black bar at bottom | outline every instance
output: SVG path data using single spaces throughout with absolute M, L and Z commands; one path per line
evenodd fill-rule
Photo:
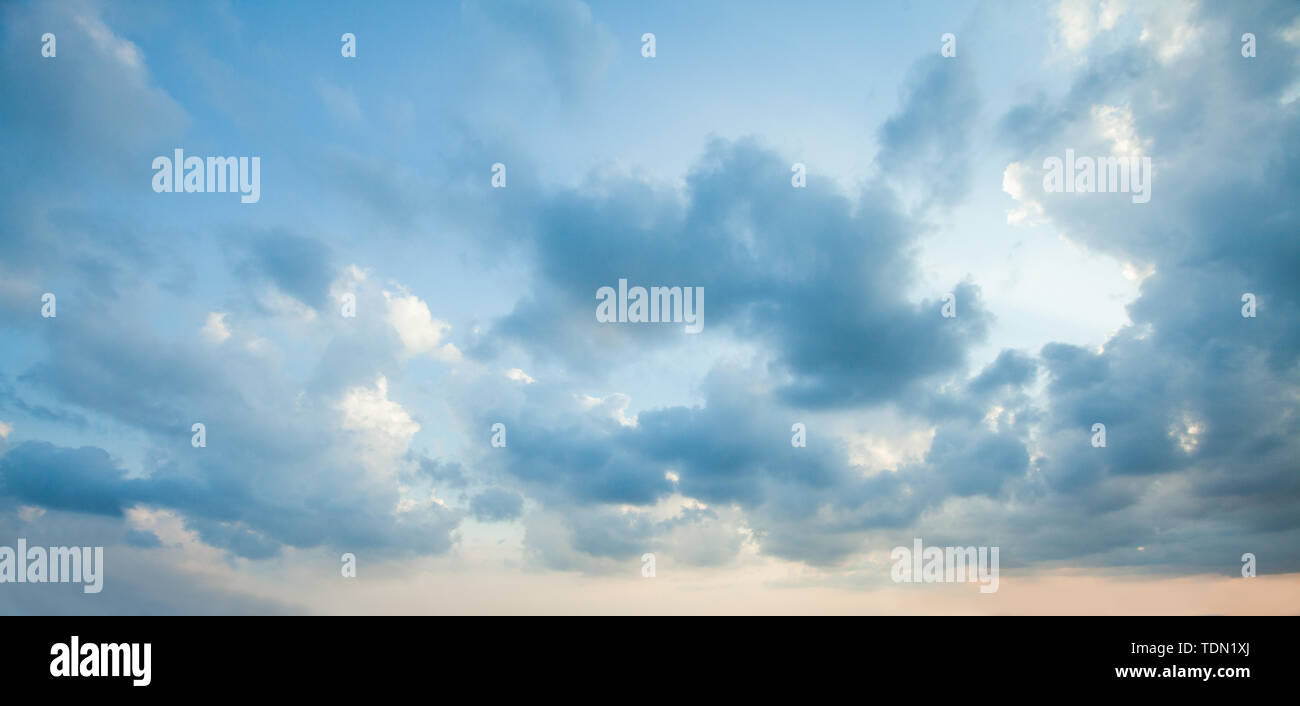
M 0 689 L 14 697 L 29 690 L 58 699 L 70 694 L 247 696 L 281 690 L 307 694 L 397 695 L 407 691 L 447 700 L 462 689 L 495 699 L 514 693 L 535 697 L 548 692 L 621 700 L 639 695 L 676 699 L 686 694 L 721 693 L 736 699 L 791 692 L 819 702 L 842 688 L 858 695 L 887 683 L 919 696 L 941 694 L 995 697 L 1006 690 L 1033 687 L 1040 696 L 1076 691 L 1182 693 L 1230 691 L 1239 695 L 1288 686 L 1295 669 L 1297 618 L 1131 617 L 598 618 L 284 617 L 7 617 L 0 621 Z M 126 655 L 121 645 L 137 644 L 132 665 L 118 666 L 119 676 L 86 676 L 92 668 L 113 672 L 112 657 Z M 71 651 L 74 635 L 87 669 L 60 662 L 58 644 Z M 148 676 L 143 676 L 144 644 L 149 644 Z

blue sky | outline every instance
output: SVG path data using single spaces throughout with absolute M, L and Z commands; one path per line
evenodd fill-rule
M 95 597 L 45 586 L 0 586 L 0 610 L 12 612 L 957 612 L 1152 610 L 1292 612 L 1300 557 L 1297 467 L 1297 98 L 1300 94 L 1300 13 L 1292 3 L 1171 3 L 531 2 L 393 3 L 8 3 L 0 15 L 0 128 L 0 528 L 0 537 L 107 546 L 106 590 Z M 933 545 L 1000 545 L 1006 587 L 996 596 L 891 584 L 888 551 L 916 536 Z M 633 284 L 704 287 L 706 328 L 597 324 L 594 292 L 625 277 Z M 258 156 L 262 199 L 243 205 L 235 194 L 154 193 L 152 160 L 179 147 L 194 156 Z M 1152 198 L 1043 192 L 1043 160 L 1066 152 L 1152 159 Z M 339 576 L 339 555 L 353 552 L 363 568 L 355 580 Z M 1259 580 L 1240 581 L 1241 554 L 1259 556 Z M 659 558 L 655 582 L 640 578 L 643 553 Z M 1257 295 L 1258 316 L 1240 316 L 1242 293 Z M 808 446 L 790 446 L 792 423 L 807 425 Z M 791 187 L 792 164 L 807 165 L 807 188 Z M 207 447 L 190 446 L 192 423 L 206 424 Z M 40 316 L 44 292 L 57 294 L 57 317 Z M 509 429 L 505 449 L 489 444 L 493 423 Z M 356 35 L 356 58 L 340 56 L 342 33 Z M 495 162 L 508 167 L 507 188 L 490 185 Z M 41 56 L 43 33 L 57 35 L 57 56 Z M 956 57 L 940 56 L 942 34 L 956 35 Z M 957 318 L 939 315 L 946 294 L 956 294 Z M 1106 448 L 1089 443 L 1096 422 L 1107 426 Z M 1242 56 L 1244 32 L 1257 36 L 1257 56 Z M 356 296 L 356 317 L 340 315 L 343 294 Z M 641 55 L 645 32 L 656 34 L 656 57 Z

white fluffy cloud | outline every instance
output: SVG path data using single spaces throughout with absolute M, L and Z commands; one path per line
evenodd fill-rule
M 231 336 L 231 332 L 225 322 L 226 313 L 220 312 L 210 312 L 205 323 L 201 330 L 202 336 L 207 340 L 215 344 L 220 344 L 226 340 Z
M 1093 122 L 1094 128 L 1102 138 L 1111 143 L 1111 155 L 1121 157 L 1134 158 L 1143 156 L 1143 145 L 1145 141 L 1138 135 L 1132 111 L 1125 106 L 1093 105 L 1090 112 Z
M 1056 7 L 1056 13 L 1060 37 L 1068 51 L 1077 53 L 1085 49 L 1101 31 L 1113 29 L 1120 17 L 1125 13 L 1126 7 L 1123 0 L 1104 0 L 1099 3 L 1089 0 L 1061 0 Z
M 583 394 L 578 396 L 578 401 L 584 410 L 593 410 L 598 414 L 612 419 L 625 427 L 636 427 L 638 422 L 637 415 L 627 416 L 626 411 L 630 403 L 630 399 L 627 395 L 620 393 L 615 393 L 601 398 Z
M 519 368 L 514 368 L 507 370 L 505 374 L 508 379 L 527 384 L 533 384 L 536 380 Z
M 1018 204 L 1016 208 L 1007 210 L 1007 223 L 1011 225 L 1026 226 L 1033 225 L 1039 221 L 1043 214 L 1043 206 L 1030 194 L 1038 175 L 1029 162 L 1014 162 L 1007 165 L 1004 171 L 1002 188 L 1004 192 L 1011 196 Z
M 367 446 L 380 453 L 380 457 L 373 460 L 380 464 L 405 452 L 415 434 L 420 430 L 420 426 L 401 405 L 388 397 L 389 388 L 386 376 L 380 374 L 373 387 L 359 386 L 349 389 L 337 407 L 342 414 L 341 427 L 346 430 L 361 433 Z
M 416 296 L 404 293 L 396 294 L 387 291 L 382 292 L 387 302 L 387 320 L 397 332 L 409 356 L 428 355 L 437 361 L 454 362 L 459 360 L 461 356 L 460 351 L 452 343 L 442 343 L 443 336 L 452 329 L 449 324 L 432 316 L 427 304 Z

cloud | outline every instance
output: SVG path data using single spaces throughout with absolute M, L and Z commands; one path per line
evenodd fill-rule
M 1087 515 L 1125 524 L 1125 533 L 1081 532 L 1067 548 L 1047 536 L 1020 535 L 1017 543 L 1040 557 L 1096 553 L 1099 562 L 1137 563 L 1139 559 L 1118 553 L 1121 546 L 1143 544 L 1143 562 L 1224 570 L 1223 564 L 1189 546 L 1250 547 L 1273 554 L 1280 570 L 1295 570 L 1300 558 L 1279 544 L 1300 532 L 1300 520 L 1283 508 L 1296 499 L 1298 487 L 1283 458 L 1296 456 L 1288 399 L 1296 388 L 1285 372 L 1300 362 L 1300 339 L 1291 333 L 1300 310 L 1300 291 L 1282 271 L 1300 261 L 1294 242 L 1295 214 L 1279 205 L 1296 200 L 1294 174 L 1300 162 L 1292 114 L 1274 109 L 1295 58 L 1259 66 L 1247 81 L 1236 81 L 1241 57 L 1200 46 L 1196 39 L 1234 21 L 1182 5 L 1173 16 L 1143 8 L 1144 22 L 1167 28 L 1140 45 L 1158 60 L 1100 75 L 1097 68 L 1081 75 L 1063 101 L 1094 106 L 1075 120 L 1040 122 L 1052 127 L 1021 145 L 1029 149 L 1094 141 L 1117 153 L 1150 154 L 1157 166 L 1152 207 L 1116 208 L 1103 202 L 1055 195 L 1034 198 L 1042 218 L 1084 246 L 1112 254 L 1146 273 L 1139 298 L 1127 307 L 1132 323 L 1118 331 L 1099 351 L 1062 343 L 1044 345 L 1039 357 L 1048 375 L 1035 460 L 1049 493 L 1041 507 L 1073 501 L 1080 523 Z M 1249 291 L 1270 301 L 1270 315 L 1252 319 L 1241 316 L 1241 295 Z M 1276 157 L 1247 165 L 1237 155 L 1262 139 L 1274 144 Z M 1087 442 L 1092 423 L 1106 424 L 1108 446 L 1094 450 Z M 1260 11 L 1282 26 L 1295 12 L 1273 4 Z M 1038 115 L 1058 115 L 1063 106 L 1046 102 L 1031 111 Z M 1248 248 L 1237 245 L 1243 222 L 1253 224 Z M 1215 537 L 1191 517 L 1213 518 Z M 1203 100 L 1205 86 L 1213 86 L 1214 99 Z
M 0 596 L 0 610 L 7 615 L 270 615 L 305 613 L 302 601 L 277 599 L 251 587 L 245 567 L 221 561 L 217 550 L 206 548 L 192 538 L 178 540 L 164 521 L 137 530 L 135 517 L 106 517 L 40 509 L 18 515 L 0 512 L 0 536 L 26 538 L 31 546 L 104 546 L 104 566 L 102 592 L 86 595 L 79 584 L 8 584 Z M 164 543 L 155 532 L 170 540 Z
M 484 35 L 483 45 L 493 47 L 486 60 L 510 67 L 511 72 L 531 72 L 534 65 L 563 100 L 585 99 L 601 82 L 614 58 L 618 45 L 608 30 L 594 18 L 588 4 L 575 0 L 561 0 L 546 2 L 539 0 L 510 0 L 506 2 L 465 2 L 462 7 L 468 26 Z
M 0 458 L 0 477 L 5 495 L 20 502 L 58 510 L 72 510 L 94 514 L 120 516 L 132 496 L 142 491 L 140 483 L 128 479 L 123 471 L 115 466 L 105 450 L 91 447 L 76 449 L 58 448 L 49 443 L 28 441 L 16 446 Z
M 85 169 L 120 176 L 138 171 L 121 166 L 132 162 L 145 165 L 190 124 L 190 116 L 175 99 L 156 83 L 141 49 L 108 26 L 95 2 L 10 4 L 5 7 L 0 90 L 11 97 L 0 109 L 0 123 L 6 133 L 30 136 L 13 147 L 21 153 L 47 160 L 80 162 L 87 153 L 97 158 L 85 161 Z M 48 60 L 32 49 L 32 38 L 47 32 L 57 35 L 58 58 Z
M 283 546 L 367 549 L 383 554 L 438 553 L 450 548 L 461 513 L 436 505 L 398 514 L 395 510 L 405 498 L 420 497 L 427 487 L 407 485 L 406 475 L 416 472 L 408 448 L 419 425 L 390 395 L 384 367 L 395 363 L 399 342 L 380 316 L 361 319 L 354 330 L 342 316 L 320 322 L 338 330 L 317 366 L 301 379 L 286 378 L 275 359 L 253 349 L 207 346 L 196 336 L 169 341 L 127 313 L 116 299 L 86 301 L 81 316 L 58 316 L 58 326 L 35 327 L 47 346 L 47 356 L 23 375 L 23 385 L 61 409 L 75 409 L 118 438 L 142 439 L 146 453 L 129 471 L 102 446 L 68 447 L 37 439 L 17 445 L 0 458 L 0 495 L 31 505 L 113 517 L 138 504 L 176 511 L 202 541 L 246 557 L 276 556 Z M 190 447 L 190 425 L 198 420 L 206 425 L 207 447 Z M 378 291 L 359 289 L 360 305 L 377 311 L 384 301 Z M 344 353 L 353 339 L 366 342 L 364 364 Z M 252 330 L 268 320 L 254 317 L 242 324 Z M 391 350 L 382 333 L 393 335 Z
M 513 368 L 508 370 L 507 370 L 505 374 L 507 378 L 525 384 L 532 384 L 537 381 L 521 369 L 517 368 Z
M 950 207 L 966 196 L 970 188 L 971 155 L 969 146 L 971 129 L 978 117 L 981 103 L 976 87 L 978 83 L 968 62 L 932 56 L 916 62 L 910 70 L 901 108 L 879 128 L 880 151 L 875 158 L 883 174 L 920 192 L 924 202 Z
M 6 7 L 1 86 L 19 102 L 0 108 L 0 126 L 25 138 L 0 170 L 10 188 L 0 199 L 0 319 L 6 375 L 0 377 L 0 528 L 110 537 L 125 561 L 161 578 L 105 605 L 128 612 L 295 610 L 264 595 L 231 590 L 253 575 L 349 550 L 408 567 L 465 541 L 466 555 L 506 535 L 511 566 L 599 573 L 625 570 L 649 550 L 667 567 L 793 567 L 828 581 L 854 582 L 874 570 L 872 553 L 922 535 L 935 544 L 993 544 L 1022 567 L 1139 567 L 1148 572 L 1230 572 L 1243 551 L 1259 553 L 1262 572 L 1300 570 L 1295 399 L 1300 347 L 1296 194 L 1300 164 L 1293 96 L 1300 46 L 1276 40 L 1253 62 L 1207 39 L 1296 27 L 1295 6 L 1206 4 L 1168 9 L 1065 3 L 1045 12 L 1078 63 L 1026 70 L 1015 100 L 980 88 L 985 64 L 926 56 L 904 74 L 898 109 L 878 130 L 877 174 L 846 194 L 824 179 L 791 189 L 787 137 L 709 139 L 680 180 L 647 180 L 634 169 L 593 169 L 584 181 L 537 149 L 553 128 L 449 113 L 436 119 L 475 127 L 400 143 L 411 164 L 356 145 L 285 155 L 306 190 L 354 194 L 368 220 L 416 235 L 354 244 L 346 209 L 322 200 L 319 213 L 266 207 L 224 222 L 204 204 L 170 224 L 141 217 L 139 167 L 189 133 L 191 115 L 152 76 L 144 49 L 87 5 Z M 940 282 L 930 273 L 953 264 L 924 247 L 937 213 L 960 213 L 981 236 L 975 179 L 998 170 L 1025 238 L 1060 235 L 1143 276 L 1125 323 L 1103 341 L 1041 339 L 1005 350 L 984 292 L 1001 272 L 973 262 L 968 277 Z M 581 3 L 466 4 L 464 29 L 483 59 L 465 80 L 530 106 L 505 115 L 597 105 L 623 45 Z M 1041 163 L 1069 147 L 1082 154 L 1150 155 L 1157 167 L 1152 202 L 1041 191 Z M 593 293 L 623 279 L 640 286 L 701 286 L 707 293 L 705 328 L 599 325 Z M 285 97 L 284 114 L 325 101 L 345 123 L 366 122 L 351 88 L 321 83 Z M 429 254 L 457 256 L 472 287 L 411 291 Z M 69 599 L 23 594 L 11 612 L 100 610 Z M 510 152 L 511 188 L 495 194 L 481 177 L 497 149 Z M 30 38 L 50 24 L 61 33 L 59 62 L 39 63 Z M 59 318 L 39 319 L 34 304 L 50 288 L 59 292 Z M 205 107 L 194 140 L 247 138 L 208 123 Z M 186 106 L 224 103 L 192 86 L 176 83 Z M 189 571 L 194 565 L 235 567 L 212 584 Z M 340 125 L 310 124 L 310 144 L 327 144 Z M 993 138 L 997 162 L 975 163 L 980 139 Z M 486 431 L 505 423 L 509 445 L 491 448 Z M 1258 296 L 1258 317 L 1240 316 L 1244 292 Z M 793 422 L 807 423 L 808 446 L 791 446 Z M 190 446 L 192 423 L 206 424 L 207 447 Z M 356 317 L 338 316 L 342 295 L 356 296 Z M 1092 424 L 1106 424 L 1108 445 L 1090 445 Z M 455 107 L 473 88 L 440 87 Z M 957 318 L 941 317 L 941 297 L 954 294 Z
M 1043 211 L 1042 204 L 1037 201 L 1034 195 L 1038 185 L 1036 181 L 1040 176 L 1040 172 L 1031 164 L 1023 162 L 1014 162 L 1007 165 L 1003 175 L 1002 190 L 1019 203 L 1018 207 L 1006 211 L 1006 220 L 1009 225 L 1034 225 L 1038 223 Z
M 404 451 L 420 427 L 398 403 L 388 399 L 388 383 L 385 376 L 379 375 L 373 388 L 357 387 L 349 391 L 339 405 L 342 416 L 341 426 L 344 430 L 366 432 L 376 439 L 380 445 L 394 452 Z
M 1111 30 L 1126 11 L 1126 2 L 1122 0 L 1103 0 L 1099 2 L 1092 0 L 1061 0 L 1057 4 L 1055 10 L 1060 40 L 1070 52 L 1082 52 L 1100 32 Z
M 459 462 L 437 460 L 411 455 L 407 459 L 417 461 L 419 473 L 426 476 L 439 486 L 444 485 L 455 488 L 463 488 L 469 483 L 465 470 Z
M 335 276 L 329 247 L 317 238 L 298 235 L 279 229 L 244 238 L 242 250 L 236 255 L 235 269 L 247 282 L 258 284 L 269 284 L 307 307 L 318 308 L 325 304 L 330 284 Z
M 210 312 L 205 324 L 201 329 L 201 333 L 205 339 L 215 344 L 219 344 L 230 338 L 231 333 L 225 322 L 226 313 L 220 312 Z
M 432 317 L 427 304 L 414 295 L 399 293 L 395 294 L 385 291 L 384 296 L 387 302 L 387 320 L 397 332 L 405 348 L 406 354 L 412 356 L 427 355 L 436 360 L 452 362 L 460 359 L 460 351 L 452 343 L 442 343 L 443 336 L 452 328 L 447 323 Z
M 856 212 L 844 196 L 816 182 L 796 193 L 783 178 L 789 163 L 752 140 L 716 141 L 710 144 L 687 179 L 685 198 L 640 182 L 613 177 L 596 193 L 565 191 L 540 206 L 535 216 L 538 255 L 536 288 L 493 326 L 491 352 L 513 343 L 527 346 L 532 354 L 559 357 L 573 369 L 596 368 L 597 351 L 616 356 L 635 349 L 680 345 L 685 334 L 665 326 L 604 326 L 595 321 L 595 291 L 622 278 L 647 286 L 703 286 L 707 294 L 706 336 L 729 335 L 768 346 L 785 381 L 778 392 L 791 403 L 811 407 L 845 406 L 889 399 L 914 382 L 960 369 L 968 346 L 984 337 L 989 320 L 976 285 L 965 281 L 952 287 L 963 309 L 955 320 L 939 316 L 941 291 L 919 304 L 906 299 L 907 283 L 917 264 L 907 244 L 921 226 L 905 216 L 890 192 L 877 186 L 862 193 Z M 788 234 L 801 233 L 793 243 Z
M 470 513 L 478 520 L 484 522 L 495 522 L 515 519 L 521 515 L 523 504 L 523 497 L 517 493 L 499 488 L 491 488 L 471 498 Z
M 706 387 L 703 407 L 674 406 L 639 412 L 634 425 L 621 422 L 613 413 L 593 414 L 575 421 L 575 404 L 566 401 L 561 390 L 539 384 L 520 390 L 524 401 L 512 412 L 487 401 L 478 403 L 478 426 L 500 419 L 511 432 L 508 446 L 478 460 L 484 467 L 514 477 L 542 507 L 543 517 L 527 519 L 528 542 L 542 561 L 554 567 L 599 570 L 601 558 L 633 558 L 649 546 L 671 544 L 681 521 L 655 517 L 655 509 L 672 500 L 711 509 L 703 515 L 687 514 L 709 540 L 728 539 L 711 548 L 708 563 L 726 563 L 736 557 L 746 536 L 759 553 L 820 565 L 836 565 L 862 549 L 870 531 L 895 530 L 920 520 L 923 510 L 938 507 L 948 499 L 978 496 L 1003 499 L 1011 488 L 1029 483 L 1028 426 L 1034 415 L 1005 414 L 998 433 L 988 433 L 981 408 L 952 413 L 921 460 L 873 474 L 851 461 L 852 449 L 823 426 L 811 426 L 808 448 L 790 446 L 790 413 L 773 392 L 753 385 L 754 371 L 714 369 Z M 1033 360 L 1025 355 L 1008 351 L 978 377 L 972 387 L 984 398 L 1000 399 L 1013 411 L 1024 407 L 1022 388 L 1032 382 Z M 597 411 L 597 397 L 575 399 L 577 409 Z M 553 511 L 566 518 L 559 529 L 542 518 Z M 714 526 L 725 517 L 727 531 Z M 568 550 L 554 544 L 571 541 Z

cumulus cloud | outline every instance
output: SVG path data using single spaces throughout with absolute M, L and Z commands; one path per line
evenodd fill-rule
M 342 415 L 341 425 L 344 430 L 364 432 L 374 439 L 374 443 L 385 450 L 389 455 L 404 452 L 420 427 L 399 404 L 388 398 L 388 382 L 385 376 L 379 375 L 373 387 L 357 387 L 348 391 L 338 407 Z
M 1125 0 L 1060 0 L 1055 8 L 1059 37 L 1067 50 L 1071 52 L 1082 52 L 1099 33 L 1113 29 L 1120 18 L 1125 14 L 1127 7 Z
M 1035 188 L 1041 172 L 1030 163 L 1022 162 L 1014 162 L 1007 165 L 1003 175 L 1003 191 L 1020 204 L 1017 207 L 1006 211 L 1007 223 L 1011 225 L 1035 225 L 1043 213 L 1043 208 L 1036 198 Z
M 519 368 L 511 368 L 505 372 L 506 378 L 525 384 L 532 384 L 537 381 Z
M 512 343 L 526 345 L 533 354 L 560 357 L 577 370 L 594 368 L 599 354 L 675 345 L 683 341 L 680 327 L 605 327 L 594 320 L 594 292 L 623 278 L 648 285 L 703 286 L 708 300 L 705 335 L 733 335 L 769 346 L 785 379 L 778 392 L 792 403 L 814 407 L 844 406 L 888 398 L 914 382 L 961 368 L 967 347 L 985 334 L 990 316 L 981 303 L 979 287 L 970 282 L 952 283 L 964 314 L 954 320 L 939 317 L 941 291 L 919 304 L 906 299 L 907 282 L 917 266 L 907 243 L 922 227 L 904 214 L 892 193 L 879 184 L 863 192 L 855 211 L 847 198 L 827 185 L 810 184 L 798 202 L 789 199 L 789 183 L 766 176 L 786 172 L 788 162 L 753 140 L 711 142 L 686 181 L 686 199 L 639 181 L 615 178 L 598 193 L 562 192 L 533 215 L 540 244 L 537 288 L 494 325 L 492 352 Z M 789 242 L 790 232 L 802 233 L 799 244 Z
M 416 296 L 399 292 L 395 294 L 385 291 L 384 296 L 387 302 L 387 320 L 397 332 L 405 348 L 406 354 L 412 356 L 427 355 L 439 361 L 454 362 L 460 358 L 460 352 L 454 344 L 441 342 L 451 327 L 447 323 L 432 317 L 427 304 Z
M 231 336 L 231 332 L 225 322 L 226 313 L 222 312 L 210 312 L 201 331 L 202 335 L 209 341 L 216 344 L 220 344 L 226 340 Z
M 1027 196 L 1024 201 L 1079 242 L 1122 258 L 1144 276 L 1141 296 L 1128 307 L 1133 324 L 1117 332 L 1099 352 L 1065 344 L 1046 345 L 1039 355 L 1048 375 L 1036 461 L 1049 490 L 1076 501 L 1078 509 L 1128 524 L 1146 516 L 1150 525 L 1213 544 L 1223 542 L 1280 549 L 1276 539 L 1298 531 L 1294 515 L 1282 509 L 1295 498 L 1296 487 L 1281 458 L 1293 455 L 1285 400 L 1294 388 L 1282 372 L 1294 368 L 1300 348 L 1286 323 L 1297 313 L 1296 289 L 1273 263 L 1298 262 L 1293 239 L 1284 235 L 1295 215 L 1278 205 L 1294 201 L 1295 140 L 1281 139 L 1277 159 L 1249 168 L 1234 157 L 1247 144 L 1293 132 L 1295 116 L 1270 107 L 1287 80 L 1289 59 L 1249 83 L 1229 80 L 1239 66 L 1198 44 L 1197 38 L 1224 25 L 1222 17 L 1183 4 L 1176 9 L 1143 8 L 1139 15 L 1163 29 L 1138 42 L 1158 60 L 1111 83 L 1081 76 L 1069 100 L 1092 100 L 1092 110 L 1072 123 L 1056 123 L 1054 144 L 1077 144 L 1083 127 L 1114 154 L 1151 154 L 1157 164 L 1155 208 L 1089 208 L 1068 198 Z M 1095 551 L 1118 563 L 1137 562 L 1119 546 L 1143 544 L 1148 561 L 1204 566 L 1214 562 L 1179 547 L 1149 528 L 1137 531 L 1138 542 L 1105 533 L 1079 536 L 1076 551 Z M 1268 318 L 1243 319 L 1240 298 L 1245 291 L 1267 292 L 1274 308 Z M 1220 92 L 1213 101 L 1201 101 L 1198 91 L 1160 91 L 1186 74 Z M 1097 451 L 1079 443 L 1095 421 L 1107 424 L 1109 445 Z M 1190 508 L 1219 521 L 1219 538 L 1211 539 L 1188 523 Z M 1243 221 L 1259 224 L 1248 249 L 1231 247 Z M 1125 85 L 1123 105 L 1101 97 Z M 1179 500 L 1155 489 L 1171 482 L 1180 489 Z M 1287 12 L 1279 5 L 1265 11 L 1284 24 Z M 1298 558 L 1283 551 L 1286 570 L 1294 570 Z M 1059 108 L 1045 103 L 1034 112 L 1052 116 Z M 1033 551 L 1061 554 L 1063 548 L 1041 545 Z M 1243 124 L 1232 116 L 1255 115 Z M 1238 510 L 1252 507 L 1250 518 Z

